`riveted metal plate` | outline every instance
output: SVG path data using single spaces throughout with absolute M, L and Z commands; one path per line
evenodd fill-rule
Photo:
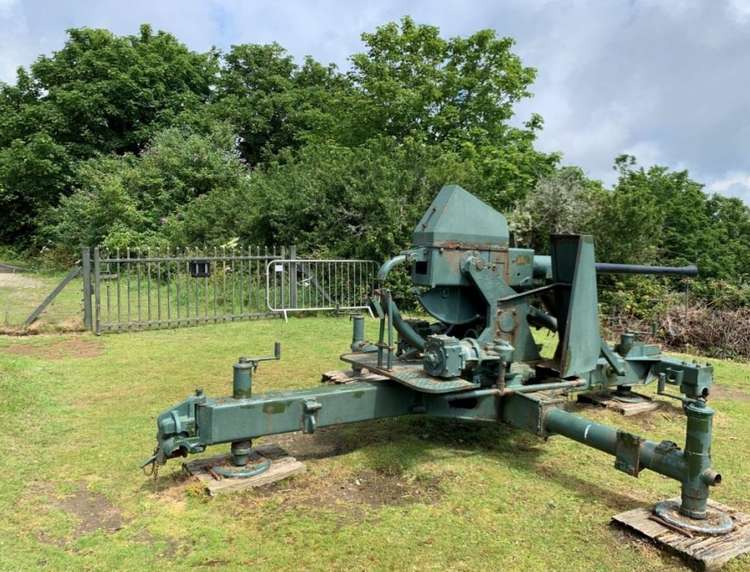
M 430 376 L 424 371 L 421 360 L 410 361 L 394 360 L 393 366 L 390 370 L 385 367 L 377 367 L 377 353 L 372 353 L 357 353 L 343 354 L 340 358 L 344 361 L 366 369 L 372 372 L 377 373 L 417 391 L 428 393 L 446 393 L 480 388 L 480 384 L 475 384 L 459 377 L 443 379 Z
M 640 464 L 640 445 L 642 441 L 640 437 L 624 431 L 618 431 L 615 452 L 615 468 L 633 476 L 637 477 L 641 469 Z

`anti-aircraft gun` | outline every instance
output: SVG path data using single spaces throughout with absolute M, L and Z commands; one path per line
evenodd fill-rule
M 414 230 L 412 247 L 382 265 L 371 304 L 380 321 L 378 341 L 364 340 L 364 317 L 355 317 L 351 350 L 340 357 L 356 371 L 378 374 L 379 378 L 298 391 L 252 395 L 252 377 L 261 359 L 279 359 L 280 346 L 272 358 L 242 358 L 234 367 L 233 396 L 211 399 L 200 392 L 161 414 L 157 420 L 157 449 L 145 465 L 163 465 L 168 459 L 204 451 L 207 446 L 231 442 L 231 466 L 221 468 L 224 477 L 245 478 L 265 469 L 268 463 L 251 464 L 251 440 L 261 436 L 296 431 L 313 433 L 317 428 L 386 417 L 423 415 L 508 424 L 544 437 L 561 435 L 615 456 L 614 468 L 635 476 L 646 468 L 681 482 L 681 502 L 660 502 L 653 510 L 662 521 L 688 531 L 712 534 L 726 533 L 733 528 L 731 517 L 708 506 L 709 487 L 719 484 L 722 476 L 711 467 L 710 452 L 713 410 L 707 405 L 713 374 L 711 366 L 664 356 L 658 346 L 646 344 L 627 332 L 612 346 L 600 336 L 596 273 L 624 273 L 697 275 L 696 267 L 657 267 L 596 263 L 591 235 L 552 235 L 550 255 L 536 255 L 533 250 L 510 247 L 508 226 L 504 216 L 458 186 L 446 186 L 440 191 Z M 685 448 L 670 441 L 655 442 L 566 412 L 565 405 L 571 393 L 610 389 L 627 394 L 631 387 L 656 382 L 658 393 L 681 400 L 687 421 Z M 414 286 L 420 290 L 419 302 L 435 322 L 403 319 L 385 283 L 390 271 L 401 264 L 407 266 Z M 542 357 L 531 328 L 543 328 L 557 333 L 558 343 L 553 358 Z M 682 395 L 667 394 L 667 386 L 676 386 Z

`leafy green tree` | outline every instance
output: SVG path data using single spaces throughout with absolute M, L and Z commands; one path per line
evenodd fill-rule
M 417 24 L 407 16 L 399 23 L 389 23 L 362 37 L 368 51 L 352 56 L 351 80 L 365 94 L 364 107 L 357 115 L 369 133 L 387 134 L 399 138 L 420 132 L 429 142 L 452 141 L 456 142 L 484 140 L 502 141 L 509 129 L 507 122 L 513 115 L 513 105 L 530 94 L 528 90 L 535 77 L 535 70 L 523 66 L 519 58 L 511 52 L 513 40 L 509 38 L 497 38 L 493 30 L 483 30 L 465 38 L 442 39 L 437 27 Z
M 32 88 L 37 95 L 37 106 L 52 108 L 57 119 L 52 125 L 29 125 L 35 131 L 44 127 L 59 141 L 70 146 L 74 155 L 85 157 L 98 153 L 140 152 L 158 129 L 168 125 L 183 110 L 199 106 L 208 99 L 217 69 L 217 59 L 215 53 L 200 54 L 190 51 L 173 36 L 164 32 L 153 33 L 149 25 L 143 25 L 138 36 L 119 37 L 106 30 L 94 29 L 73 29 L 68 31 L 69 38 L 62 50 L 49 57 L 41 56 L 31 67 Z
M 311 58 L 306 58 L 302 67 L 297 66 L 285 49 L 275 43 L 268 45 L 247 44 L 235 46 L 224 56 L 213 107 L 216 116 L 233 124 L 239 136 L 239 149 L 244 159 L 253 166 L 285 149 L 295 149 L 301 146 L 311 134 L 327 134 L 334 130 L 337 122 L 334 106 L 340 99 L 341 91 L 349 88 L 346 78 L 337 72 L 335 65 L 323 66 Z
M 25 139 L 15 139 L 7 146 L 0 149 L 0 241 L 10 241 L 15 238 L 28 235 L 36 229 L 47 207 L 56 203 L 65 192 L 71 179 L 71 161 L 65 147 L 56 142 L 44 132 L 34 134 Z
M 132 155 L 98 157 L 80 163 L 75 174 L 76 190 L 72 195 L 63 198 L 60 205 L 52 211 L 46 233 L 47 240 L 71 250 L 86 244 L 107 244 L 121 246 L 140 246 L 166 242 L 169 233 L 167 224 L 170 219 L 179 219 L 181 212 L 185 207 L 209 192 L 229 196 L 247 187 L 250 175 L 239 157 L 231 130 L 220 124 L 210 134 L 198 134 L 185 129 L 169 128 L 157 133 L 152 142 L 140 156 Z M 235 218 L 241 214 L 241 209 L 233 214 Z M 218 226 L 224 233 L 227 226 Z
M 203 105 L 210 95 L 212 82 L 217 70 L 216 53 L 198 54 L 189 50 L 172 36 L 163 32 L 154 34 L 149 26 L 143 25 L 139 35 L 119 37 L 106 30 L 74 29 L 68 31 L 68 39 L 64 47 L 50 56 L 40 56 L 27 71 L 19 69 L 16 86 L 0 85 L 0 206 L 0 241 L 27 240 L 47 209 L 54 206 L 72 187 L 71 175 L 76 169 L 74 162 L 102 154 L 139 153 L 159 129 L 172 123 L 183 112 Z

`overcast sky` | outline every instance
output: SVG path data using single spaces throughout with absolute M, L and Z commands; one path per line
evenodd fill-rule
M 615 177 L 611 167 L 615 155 L 631 152 L 644 166 L 656 163 L 689 170 L 692 176 L 707 185 L 708 190 L 740 197 L 750 204 L 750 0 L 600 0 L 596 1 L 506 0 L 479 2 L 451 0 L 324 1 L 184 0 L 94 0 L 88 1 L 0 0 L 0 80 L 14 82 L 16 66 L 29 64 L 39 55 L 61 48 L 67 27 L 105 27 L 119 34 L 136 34 L 141 22 L 171 32 L 193 49 L 228 48 L 231 44 L 278 42 L 299 58 L 305 55 L 346 68 L 348 55 L 361 50 L 360 34 L 388 21 L 410 14 L 417 22 L 437 25 L 446 36 L 465 35 L 486 27 L 516 39 L 516 50 L 526 64 L 539 69 L 533 97 L 518 107 L 520 120 L 538 111 L 546 122 L 538 144 L 542 150 L 563 152 L 565 162 L 582 166 L 589 175 L 611 183 Z

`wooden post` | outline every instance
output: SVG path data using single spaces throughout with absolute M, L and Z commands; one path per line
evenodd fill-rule
M 91 267 L 91 251 L 90 247 L 82 247 L 81 258 L 81 262 L 83 285 L 82 291 L 83 293 L 83 315 L 84 327 L 93 332 L 92 306 Z

